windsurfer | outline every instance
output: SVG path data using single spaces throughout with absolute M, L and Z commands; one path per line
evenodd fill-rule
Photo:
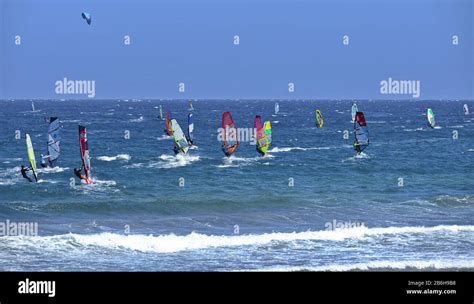
M 21 173 L 23 177 L 24 178 L 28 180 L 30 182 L 32 182 L 32 180 L 27 174 L 27 173 L 30 169 L 29 167 L 27 168 L 23 166 L 25 165 L 22 165 L 21 168 Z
M 259 146 L 257 144 L 256 149 L 257 151 L 262 157 L 265 156 L 265 153 L 261 150 Z
M 354 142 L 353 145 L 354 149 L 356 150 L 357 154 L 361 154 L 362 150 L 361 152 L 361 148 L 360 145 L 356 142 Z
M 180 151 L 180 149 L 175 145 L 173 149 L 176 156 Z
M 87 179 L 86 177 L 82 175 L 82 168 L 74 168 L 74 173 L 78 178 L 82 180 L 86 180 Z
M 229 157 L 229 154 L 224 143 L 223 143 L 221 147 L 222 150 L 224 154 L 228 157 Z
M 41 154 L 41 167 L 46 168 L 47 166 L 46 161 L 45 163 L 45 158 L 43 154 Z

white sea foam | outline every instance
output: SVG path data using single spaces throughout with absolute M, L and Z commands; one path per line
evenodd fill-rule
M 304 151 L 313 150 L 328 150 L 332 148 L 330 147 L 310 147 L 306 148 L 300 147 L 286 147 L 278 148 L 280 147 L 275 147 L 270 150 L 267 152 L 275 153 L 284 152 L 288 152 L 296 150 Z
M 407 132 L 422 131 L 423 131 L 423 129 L 421 126 L 420 128 L 412 129 L 403 129 L 403 131 Z
M 54 167 L 38 168 L 38 173 L 46 174 L 55 173 L 60 173 L 71 169 L 67 167 L 62 167 L 56 166 Z
M 200 156 L 190 155 L 189 154 L 183 155 L 179 154 L 174 156 L 175 155 L 170 155 L 164 154 L 160 156 L 160 161 L 156 162 L 150 163 L 148 167 L 154 167 L 166 169 L 182 167 L 189 165 L 193 164 L 192 163 L 200 160 Z
M 131 158 L 132 157 L 128 154 L 119 154 L 115 156 L 101 156 L 97 157 L 98 160 L 110 162 L 110 161 L 121 160 L 129 161 Z
M 170 136 L 163 134 L 162 136 L 157 138 L 157 140 L 165 140 L 172 139 L 172 136 Z
M 19 237 L 8 237 L 0 238 L 0 242 L 16 242 L 28 247 L 34 245 L 43 246 L 47 244 L 49 248 L 56 250 L 60 248 L 69 247 L 72 243 L 76 246 L 90 246 L 117 249 L 123 249 L 144 252 L 169 253 L 215 248 L 250 246 L 261 246 L 275 242 L 288 243 L 302 241 L 328 241 L 339 242 L 349 240 L 369 240 L 376 243 L 378 239 L 392 236 L 403 236 L 407 238 L 425 238 L 431 235 L 439 235 L 444 238 L 448 235 L 452 236 L 461 233 L 474 233 L 474 225 L 459 226 L 455 225 L 444 225 L 431 227 L 397 227 L 375 228 L 360 227 L 356 228 L 318 231 L 311 231 L 287 233 L 280 233 L 276 232 L 256 235 L 218 236 L 212 235 L 206 235 L 194 232 L 188 235 L 180 236 L 172 234 L 155 236 L 151 235 L 128 235 L 109 233 L 93 234 L 89 235 L 69 234 L 53 236 Z M 388 265 L 379 264 L 380 268 Z
M 240 167 L 241 167 L 250 165 L 257 162 L 257 161 L 261 159 L 262 158 L 258 156 L 249 158 L 240 157 L 234 156 L 236 155 L 232 155 L 229 157 L 224 157 L 223 160 L 223 164 L 219 165 L 216 166 L 219 168 Z
M 130 119 L 129 122 L 142 122 L 144 121 L 144 117 L 143 116 L 139 116 L 141 117 L 134 119 Z
M 359 271 L 382 270 L 405 270 L 416 269 L 420 270 L 427 269 L 436 269 L 440 270 L 445 269 L 474 269 L 474 260 L 465 260 L 456 258 L 451 260 L 444 259 L 432 260 L 407 260 L 403 261 L 397 260 L 388 260 L 374 261 L 362 263 L 334 264 L 312 267 L 314 266 L 304 267 L 306 266 L 291 267 L 273 267 L 260 269 L 256 271 L 286 271 L 284 272 L 293 271 L 335 271 L 339 272 L 344 271 Z

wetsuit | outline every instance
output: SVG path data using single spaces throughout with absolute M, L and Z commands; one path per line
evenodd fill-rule
M 355 142 L 353 144 L 354 148 L 359 155 L 362 151 L 361 150 L 361 149 L 360 145 Z
M 31 169 L 27 168 L 26 169 L 23 165 L 21 168 L 21 172 L 22 176 L 30 182 L 32 182 L 32 179 L 28 176 L 26 172 L 27 172 Z
M 45 155 L 41 154 L 41 167 L 46 168 L 48 166 L 45 161 L 44 156 Z
M 84 180 L 86 180 L 86 177 L 82 175 L 82 169 L 80 168 L 76 168 L 74 169 L 74 173 L 79 179 Z
M 224 146 L 223 144 L 221 148 L 223 152 L 228 158 L 230 155 L 229 153 L 228 153 L 226 148 L 225 145 Z

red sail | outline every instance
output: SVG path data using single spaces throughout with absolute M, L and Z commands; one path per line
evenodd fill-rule
M 83 126 L 79 126 L 79 134 L 80 152 L 82 163 L 82 171 L 84 175 L 86 183 L 92 183 L 92 181 L 90 177 L 91 166 L 89 153 L 88 149 L 87 140 L 86 128 Z
M 238 141 L 237 130 L 231 116 L 230 112 L 224 112 L 222 115 L 222 119 L 223 141 L 223 145 L 224 153 L 228 156 L 232 155 L 232 154 L 238 146 Z
M 367 125 L 366 124 L 365 118 L 363 112 L 357 112 L 356 115 L 355 120 L 359 125 L 363 127 Z
M 166 121 L 165 123 L 168 136 L 171 136 L 172 134 L 171 126 L 170 125 L 169 120 L 170 122 L 168 112 L 166 112 Z

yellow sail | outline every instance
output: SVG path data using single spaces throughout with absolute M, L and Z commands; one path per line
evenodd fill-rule
M 321 128 L 323 127 L 324 122 L 322 114 L 320 110 L 318 108 L 315 113 L 317 124 L 318 127 Z

